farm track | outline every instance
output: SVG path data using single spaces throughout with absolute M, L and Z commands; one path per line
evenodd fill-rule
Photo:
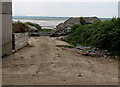
M 30 46 L 26 47 L 15 53 L 7 58 L 3 59 L 2 67 L 3 73 L 2 71 L 3 81 L 3 85 L 117 85 L 118 83 L 118 64 L 117 60 L 113 59 L 101 58 L 97 58 L 82 56 L 79 50 L 72 49 L 60 47 L 57 47 L 57 45 L 68 45 L 68 44 L 62 41 L 56 40 L 55 38 L 45 37 L 33 37 L 29 39 Z

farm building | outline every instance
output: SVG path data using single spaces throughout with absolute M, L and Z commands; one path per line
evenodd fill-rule
M 54 33 L 63 33 L 63 34 L 67 32 L 68 30 L 69 28 L 70 30 L 70 26 L 71 27 L 75 24 L 81 24 L 80 21 L 80 17 L 72 17 L 70 18 L 66 21 L 63 23 L 59 23 L 61 24 L 57 25 L 55 31 L 54 29 Z M 102 21 L 98 18 L 96 17 L 83 17 L 83 20 L 85 20 L 86 24 L 90 24 L 94 23 L 98 21 Z

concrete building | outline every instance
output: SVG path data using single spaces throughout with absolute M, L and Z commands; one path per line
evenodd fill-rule
M 0 0 L 0 57 L 7 56 L 11 54 L 12 52 L 12 4 L 11 0 Z

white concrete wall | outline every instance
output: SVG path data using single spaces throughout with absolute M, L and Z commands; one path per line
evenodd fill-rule
M 28 40 L 29 38 L 28 33 L 14 33 L 15 39 L 15 51 L 16 51 L 26 46 L 27 44 L 28 46 Z
M 6 55 L 10 55 L 12 52 L 12 2 L 4 2 L 0 1 L 0 33 L 1 31 L 0 38 L 0 50 L 1 48 L 0 53 L 0 57 Z

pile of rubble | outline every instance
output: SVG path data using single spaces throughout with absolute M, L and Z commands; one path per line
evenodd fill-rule
M 106 51 L 108 50 L 98 50 L 94 48 L 87 47 L 83 46 L 76 46 L 76 48 L 74 49 L 80 50 L 82 55 L 86 56 L 99 57 L 112 58 L 118 58 L 118 56 L 112 56 L 112 54 L 108 52 Z

